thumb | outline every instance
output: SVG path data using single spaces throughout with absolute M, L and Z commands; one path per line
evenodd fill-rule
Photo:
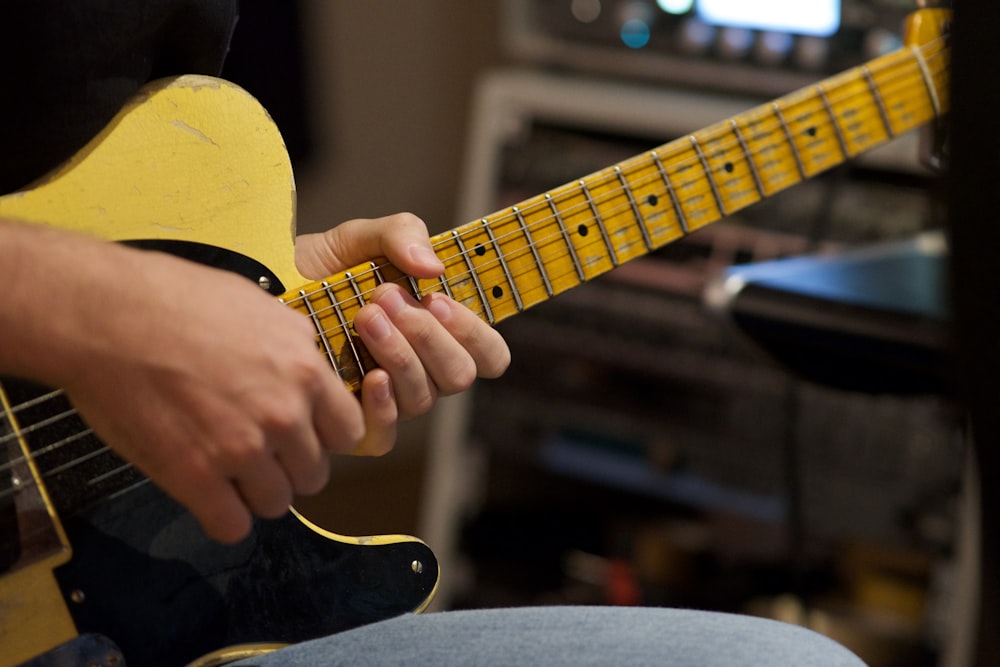
M 322 233 L 301 235 L 297 240 L 295 257 L 298 270 L 307 278 L 318 280 L 360 264 L 384 257 L 402 271 L 419 278 L 432 278 L 444 272 L 444 265 L 434 252 L 430 242 L 426 225 L 419 217 L 409 213 L 400 213 L 380 218 L 349 220 Z

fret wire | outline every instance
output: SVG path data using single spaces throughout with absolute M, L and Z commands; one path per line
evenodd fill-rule
M 442 288 L 445 293 L 449 298 L 454 299 L 454 295 L 450 285 L 449 280 L 447 276 L 447 267 L 446 272 L 441 274 L 438 280 Z
M 915 45 L 909 49 L 914 55 L 918 65 L 936 117 L 940 118 L 942 113 L 942 107 L 933 78 L 932 74 L 920 48 Z
M 353 275 L 349 272 L 344 272 L 344 276 L 349 282 L 352 288 L 356 298 L 361 308 L 365 307 L 367 304 L 364 298 L 357 282 Z
M 341 307 L 341 302 L 335 298 L 335 294 L 331 287 L 328 283 L 324 282 L 322 284 L 323 289 L 335 311 L 336 316 L 340 324 L 340 327 L 349 346 L 357 368 L 362 376 L 367 373 L 364 361 L 356 346 L 350 330 L 350 323 L 346 317 Z M 329 339 L 325 331 L 323 337 L 325 341 Z
M 476 270 L 469 254 L 458 230 L 453 230 L 452 235 L 458 246 L 473 279 L 474 284 L 479 294 L 482 305 L 489 324 L 494 324 L 495 318 L 482 285 L 479 274 Z
M 554 295 L 554 291 L 551 284 L 546 267 L 543 262 L 536 244 L 523 215 L 518 206 L 513 206 L 511 209 L 519 225 L 521 231 L 526 240 L 542 279 L 546 294 L 550 297 Z
M 665 186 L 682 230 L 686 234 L 690 233 L 688 222 L 680 200 L 657 151 L 653 150 L 650 154 L 657 168 L 659 175 Z
M 417 281 L 413 276 L 407 275 L 406 277 L 409 283 L 413 296 L 418 300 L 422 299 L 422 294 Z
M 351 356 L 354 357 L 354 362 L 358 369 L 359 374 L 363 377 L 369 371 L 365 366 L 364 359 L 354 343 L 354 336 L 351 335 L 351 322 L 344 313 L 344 311 L 341 307 L 342 302 L 335 299 L 335 293 L 328 283 L 323 283 L 323 288 L 337 316 L 337 320 L 340 324 L 340 330 L 343 333 L 348 345 L 351 349 Z M 324 335 L 322 339 L 326 340 L 328 336 Z
M 774 101 L 772 108 L 786 137 L 802 180 L 808 179 L 802 158 L 790 128 L 778 103 Z
M 646 247 L 648 251 L 652 251 L 654 246 L 650 237 L 644 220 L 634 196 L 633 192 L 620 166 L 616 165 L 614 170 L 628 199 L 632 211 L 641 232 Z
M 876 82 L 868 66 L 866 65 L 862 67 L 862 73 L 876 103 L 882 122 L 887 134 L 890 139 L 895 137 L 895 133 L 891 125 L 889 116 Z
M 339 373 L 334 353 L 327 335 L 311 300 L 306 294 L 305 290 L 300 290 L 299 294 L 302 296 L 309 315 L 315 326 L 321 340 L 327 357 L 334 369 Z M 324 290 L 328 290 L 328 283 L 324 282 L 322 284 Z
M 377 285 L 381 285 L 385 283 L 385 279 L 380 267 L 374 262 L 369 262 L 369 269 L 373 274 L 375 278 Z
M 814 86 L 825 109 L 831 120 L 835 135 L 837 139 L 843 155 L 845 159 L 851 157 L 847 141 L 837 121 L 837 117 L 824 88 L 822 84 Z
M 618 267 L 619 261 L 611 240 L 601 215 L 590 191 L 584 179 L 581 179 L 576 182 L 583 193 L 591 210 L 594 219 L 600 231 L 613 266 Z
M 550 207 L 557 222 L 575 268 L 580 282 L 584 282 L 586 279 L 582 264 L 579 260 L 575 247 L 572 242 L 571 237 L 565 225 L 562 215 L 558 209 L 553 197 L 547 193 L 544 196 Z
M 754 161 L 748 145 L 737 121 L 734 119 L 730 121 L 730 125 L 746 160 L 752 175 L 759 196 L 763 198 L 767 196 L 763 184 L 762 178 Z
M 501 265 L 503 271 L 511 288 L 517 310 L 521 312 L 524 308 L 519 289 L 510 270 L 502 249 L 498 244 L 497 239 L 489 222 L 486 218 L 482 218 L 481 222 L 487 233 L 490 241 L 494 248 Z
M 711 169 L 710 165 L 698 140 L 694 135 L 690 135 L 690 141 L 694 149 L 708 180 L 712 192 L 720 213 L 723 217 L 728 215 L 725 205 Z

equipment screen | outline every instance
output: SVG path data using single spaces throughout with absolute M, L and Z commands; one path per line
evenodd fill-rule
M 825 37 L 833 34 L 839 29 L 841 14 L 841 0 L 732 0 L 696 0 L 696 13 L 702 21 L 711 25 L 730 26 L 759 30 L 810 35 Z

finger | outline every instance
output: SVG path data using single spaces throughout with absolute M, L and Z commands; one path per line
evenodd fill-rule
M 362 386 L 362 404 L 365 416 L 366 434 L 364 439 L 353 453 L 359 455 L 380 456 L 390 451 L 395 444 L 397 436 L 398 412 L 390 376 L 385 370 L 377 369 L 367 373 Z
M 345 383 L 336 374 L 328 374 L 316 394 L 313 415 L 315 431 L 324 449 L 328 452 L 346 454 L 352 452 L 365 435 L 365 423 L 361 405 Z
M 310 420 L 301 424 L 297 437 L 276 448 L 275 456 L 291 483 L 293 492 L 299 495 L 310 495 L 319 491 L 328 483 L 330 469 L 328 455 L 322 446 Z
M 266 518 L 277 518 L 285 514 L 291 505 L 293 497 L 292 486 L 284 470 L 273 455 L 266 453 L 243 468 L 234 480 L 234 484 L 249 510 L 259 516 Z
M 193 515 L 198 521 L 206 535 L 222 543 L 235 543 L 247 537 L 250 533 L 253 523 L 252 514 L 234 485 L 224 480 L 216 491 L 209 491 L 203 486 L 198 493 L 198 498 L 185 499 L 182 493 L 175 497 L 181 504 L 191 509 Z
M 182 505 L 187 507 L 209 537 L 224 543 L 234 543 L 246 537 L 250 532 L 252 525 L 252 515 L 244 500 L 230 480 L 219 475 L 211 469 L 205 460 L 191 453 L 183 469 L 162 467 L 159 483 L 166 492 Z M 179 478 L 174 472 L 180 473 Z
M 407 341 L 418 357 L 424 373 L 428 375 L 441 394 L 450 394 L 467 389 L 477 377 L 476 362 L 460 340 L 456 338 L 428 308 L 394 285 L 385 285 L 375 292 L 374 300 L 387 314 L 396 328 Z M 443 296 L 446 302 L 428 295 L 427 305 L 444 312 L 439 315 L 450 322 L 452 301 Z M 465 310 L 455 303 L 455 311 Z M 469 311 L 469 321 L 477 319 Z M 472 338 L 467 332 L 462 331 L 463 335 Z
M 500 333 L 471 311 L 441 293 L 431 293 L 424 296 L 420 302 L 467 352 L 474 361 L 478 377 L 489 378 L 499 378 L 509 367 L 511 356 L 510 350 Z
M 405 334 L 401 331 L 393 317 L 406 320 L 403 310 L 410 310 L 420 318 L 425 328 L 437 328 L 437 337 L 443 340 L 441 344 L 452 349 L 454 354 L 464 354 L 460 347 L 434 319 L 428 312 L 419 313 L 419 305 L 409 297 L 405 297 L 397 286 L 387 285 L 379 288 L 376 294 L 385 295 L 359 311 L 355 317 L 355 328 L 380 367 L 390 374 L 397 402 L 403 415 L 412 416 L 425 413 L 433 404 L 437 395 L 437 388 L 425 365 L 425 360 L 420 357 L 412 345 L 420 336 L 432 336 L 435 331 L 419 331 L 419 323 L 409 323 Z M 404 302 L 408 298 L 412 304 Z
M 305 277 L 320 279 L 338 271 L 347 269 L 379 257 L 385 257 L 401 270 L 420 278 L 432 278 L 444 272 L 444 266 L 431 247 L 426 226 L 420 218 L 407 212 L 381 218 L 349 220 L 320 234 L 301 235 L 296 242 L 296 265 Z

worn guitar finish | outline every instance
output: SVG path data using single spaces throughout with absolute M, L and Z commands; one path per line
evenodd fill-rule
M 947 47 L 939 35 L 947 14 L 930 9 L 916 15 L 910 47 L 431 239 L 447 269 L 437 280 L 415 280 L 380 259 L 319 282 L 307 282 L 293 267 L 294 191 L 291 171 L 277 130 L 256 103 L 239 89 L 215 79 L 184 77 L 151 86 L 65 167 L 30 190 L 0 198 L 0 216 L 59 226 L 116 240 L 167 245 L 192 259 L 227 263 L 314 321 L 319 348 L 345 383 L 355 389 L 375 363 L 353 333 L 352 321 L 378 283 L 397 280 L 416 296 L 444 291 L 493 324 L 947 113 Z M 189 516 L 97 441 L 58 393 L 7 382 L 0 392 L 0 449 L 9 460 L 0 471 L 0 568 L 0 667 L 16 664 L 82 632 L 104 633 L 120 644 L 132 665 L 180 664 L 210 650 L 238 642 L 293 641 L 424 607 L 436 582 L 437 564 L 426 545 L 405 537 L 349 538 L 322 532 L 296 517 L 257 523 L 252 538 L 232 548 L 206 541 Z
M 0 666 L 16 665 L 82 633 L 100 633 L 117 643 L 130 664 L 175 667 L 232 644 L 294 642 L 421 609 L 430 601 L 439 576 L 436 558 L 425 544 L 407 536 L 346 537 L 324 532 L 294 514 L 276 521 L 257 521 L 250 539 L 229 547 L 206 539 L 190 515 L 97 440 L 60 393 L 7 380 L 0 391 Z M 27 191 L 0 198 L 0 216 L 58 226 L 167 252 L 241 273 L 278 296 L 285 286 L 306 283 L 293 266 L 294 184 L 286 150 L 272 121 L 249 95 L 226 82 L 198 77 L 184 77 L 150 86 L 64 168 Z

